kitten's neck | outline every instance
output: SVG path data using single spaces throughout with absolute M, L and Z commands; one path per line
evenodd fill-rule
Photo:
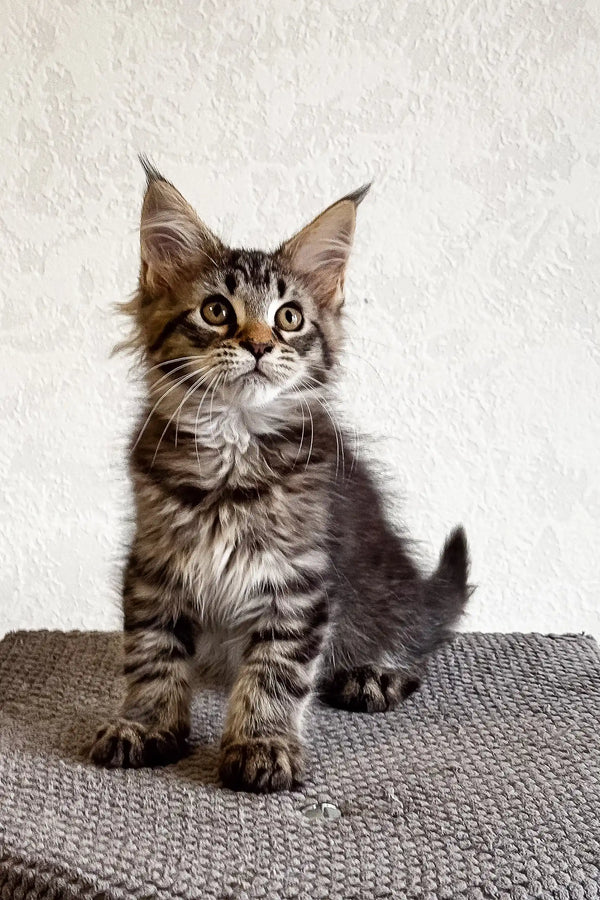
M 255 407 L 214 402 L 212 408 L 199 410 L 191 405 L 189 410 L 181 412 L 180 427 L 196 435 L 197 442 L 205 448 L 220 451 L 231 449 L 246 453 L 253 444 L 259 444 L 262 440 L 284 435 L 291 430 L 305 429 L 308 435 L 310 428 L 310 422 L 315 423 L 327 400 L 324 395 L 318 398 L 311 394 L 297 395 L 290 397 L 279 397 L 264 405 Z

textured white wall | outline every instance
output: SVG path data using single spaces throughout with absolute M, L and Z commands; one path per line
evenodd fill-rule
M 373 177 L 373 192 L 362 207 L 349 282 L 350 341 L 343 392 L 349 420 L 378 439 L 373 446 L 410 532 L 423 541 L 423 560 L 431 564 L 448 528 L 463 520 L 471 539 L 475 593 L 467 629 L 589 631 L 599 635 L 600 493 L 598 474 L 600 369 L 598 308 L 600 160 L 600 3 L 596 0 L 448 0 L 205 2 L 166 0 L 91 3 L 3 1 L 2 11 L 1 206 L 1 404 L 0 631 L 21 627 L 110 627 L 118 624 L 116 582 L 128 503 L 122 451 L 136 389 L 125 360 L 108 357 L 125 327 L 110 307 L 133 289 L 137 272 L 137 223 L 143 180 L 135 155 L 143 149 L 190 198 L 206 221 L 233 242 L 273 245 L 338 196 Z

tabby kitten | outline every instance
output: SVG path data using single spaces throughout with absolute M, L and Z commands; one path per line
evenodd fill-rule
M 148 182 L 141 216 L 141 269 L 137 293 L 127 306 L 135 325 L 132 344 L 140 353 L 147 389 L 146 407 L 129 455 L 135 496 L 136 528 L 123 582 L 125 699 L 120 717 L 99 729 L 90 758 L 111 768 L 172 763 L 186 750 L 193 670 L 230 687 L 229 707 L 221 743 L 220 778 L 228 788 L 262 792 L 291 789 L 303 773 L 302 720 L 315 693 L 336 707 L 359 712 L 388 711 L 417 687 L 420 664 L 449 635 L 466 602 L 468 559 L 465 535 L 460 527 L 447 540 L 436 572 L 426 579 L 409 555 L 407 544 L 387 523 L 376 483 L 335 419 L 327 398 L 341 348 L 344 274 L 354 234 L 356 210 L 368 187 L 340 199 L 272 253 L 231 249 L 206 227 L 178 191 L 143 159 Z

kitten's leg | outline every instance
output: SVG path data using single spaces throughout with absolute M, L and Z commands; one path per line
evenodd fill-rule
M 289 617 L 261 621 L 250 637 L 238 675 L 232 691 L 221 747 L 220 775 L 225 786 L 238 790 L 266 792 L 293 788 L 301 779 L 303 768 L 303 755 L 300 737 L 301 721 L 309 702 L 316 679 L 328 617 L 326 597 L 311 596 L 289 596 L 287 606 L 291 610 L 305 610 L 304 615 L 290 613 Z
M 151 602 L 148 582 L 129 572 L 126 581 L 124 640 L 124 659 L 123 672 L 126 683 L 126 694 L 120 718 L 106 724 L 98 731 L 90 755 L 95 763 L 111 767 L 135 767 L 166 764 L 175 761 L 183 754 L 189 729 L 190 669 L 194 651 L 193 623 L 187 616 L 167 613 L 157 602 Z
M 355 712 L 381 712 L 393 709 L 399 703 L 419 688 L 420 680 L 416 675 L 409 675 L 405 672 L 372 665 L 336 671 L 330 679 L 324 681 L 321 687 L 321 695 L 324 701 L 333 706 Z

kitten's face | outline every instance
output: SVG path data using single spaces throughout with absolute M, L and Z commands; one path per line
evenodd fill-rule
M 225 251 L 217 266 L 210 265 L 183 290 L 186 305 L 174 329 L 161 341 L 161 335 L 153 342 L 153 357 L 162 361 L 192 357 L 180 371 L 182 375 L 191 370 L 198 372 L 198 391 L 215 388 L 219 396 L 246 406 L 263 405 L 281 394 L 286 394 L 325 382 L 339 342 L 339 317 L 329 315 L 319 308 L 308 290 L 283 264 L 277 256 L 253 251 Z
M 221 402 L 247 408 L 264 406 L 279 396 L 293 396 L 324 384 L 337 356 L 341 338 L 340 312 L 343 301 L 343 279 L 354 230 L 356 207 L 366 192 L 359 192 L 334 204 L 274 253 L 229 249 L 203 224 L 179 193 L 148 166 L 148 186 L 141 218 L 142 266 L 136 310 L 140 341 L 155 372 L 179 381 L 191 398 L 218 397 Z

